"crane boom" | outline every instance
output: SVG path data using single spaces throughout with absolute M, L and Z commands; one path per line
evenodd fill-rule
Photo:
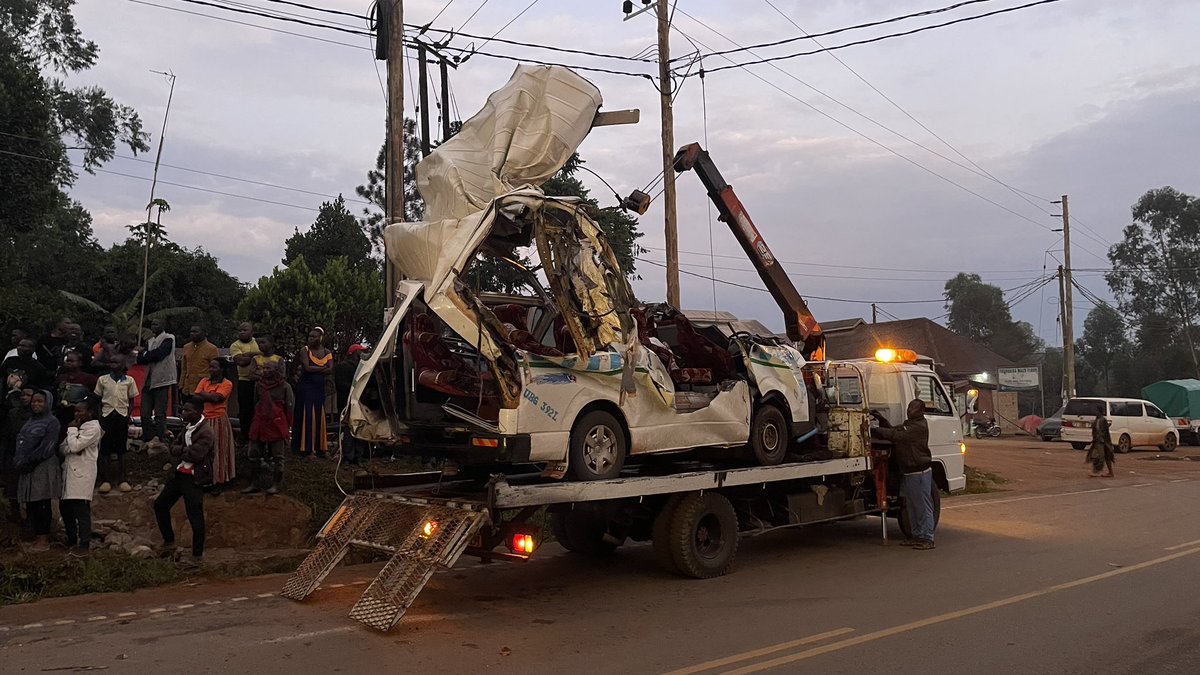
M 799 345 L 806 359 L 824 359 L 824 337 L 820 326 L 778 260 L 774 256 L 731 186 L 723 178 L 708 154 L 697 142 L 679 148 L 673 160 L 673 167 L 677 174 L 691 169 L 696 172 L 720 214 L 720 220 L 726 223 L 755 267 L 767 289 L 783 312 L 788 338 Z

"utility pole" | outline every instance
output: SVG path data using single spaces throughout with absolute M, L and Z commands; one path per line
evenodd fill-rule
M 442 132 L 441 142 L 444 143 L 449 139 L 451 134 L 450 117 L 451 108 L 449 100 L 448 61 L 444 56 L 439 55 L 439 62 L 441 81 L 441 94 L 442 108 L 441 112 Z
M 403 0 L 390 0 L 385 11 L 382 1 L 379 7 L 381 26 L 386 34 L 377 37 L 386 40 L 386 52 L 388 93 L 385 176 L 386 224 L 405 221 L 404 194 L 404 130 L 403 69 Z M 385 249 L 385 281 L 388 307 L 394 307 L 396 286 L 399 278 L 399 272 L 394 266 Z
M 871 323 L 873 324 L 877 323 L 877 307 L 875 303 L 871 303 L 871 311 L 872 319 Z
M 424 44 L 418 42 L 418 72 L 419 100 L 421 127 L 421 142 L 422 156 L 428 156 L 431 150 L 430 143 L 430 126 L 428 102 L 427 59 L 427 50 Z
M 1068 370 L 1067 361 L 1066 357 L 1068 346 L 1071 342 L 1066 316 L 1067 301 L 1066 296 L 1064 276 L 1064 266 L 1059 264 L 1058 269 L 1060 323 L 1063 334 L 1064 355 L 1063 370 L 1063 378 L 1061 386 L 1064 401 L 1073 396 L 1069 380 L 1073 380 L 1073 377 L 1068 378 L 1067 374 Z
M 664 186 L 663 190 L 667 281 L 667 302 L 677 309 L 682 309 L 680 295 L 678 237 L 676 215 L 676 194 L 673 161 L 675 149 L 673 132 L 672 90 L 669 43 L 670 19 L 668 0 L 657 0 L 659 83 L 661 110 L 662 141 Z
M 1061 199 L 1064 247 L 1063 284 L 1065 288 L 1064 301 L 1064 361 L 1066 380 L 1066 389 L 1068 398 L 1076 396 L 1075 361 L 1073 338 L 1073 287 L 1071 262 L 1070 225 L 1067 195 L 1062 195 Z

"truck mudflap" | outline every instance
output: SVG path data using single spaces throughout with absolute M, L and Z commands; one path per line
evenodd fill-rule
M 483 525 L 489 521 L 489 512 L 483 504 L 468 501 L 434 500 L 373 492 L 349 495 L 319 533 L 320 542 L 287 581 L 281 594 L 294 600 L 302 600 L 313 592 L 353 546 L 392 554 L 390 558 L 350 611 L 350 617 L 378 630 L 387 631 L 397 624 L 438 567 L 452 567 Z

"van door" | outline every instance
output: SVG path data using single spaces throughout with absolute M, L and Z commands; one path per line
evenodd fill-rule
M 929 429 L 929 442 L 931 453 L 934 457 L 962 457 L 958 446 L 961 423 L 948 397 L 936 377 L 932 375 L 911 374 L 911 383 L 914 398 L 924 401 L 926 406 L 926 418 Z M 947 468 L 953 465 L 947 464 Z

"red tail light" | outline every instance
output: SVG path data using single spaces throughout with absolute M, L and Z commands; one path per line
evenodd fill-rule
M 1068 427 L 1072 428 L 1075 426 L 1074 422 L 1064 420 L 1062 423 L 1062 427 Z
M 533 553 L 536 544 L 533 535 L 524 533 L 517 533 L 512 536 L 510 543 L 510 549 L 515 553 L 528 555 Z

